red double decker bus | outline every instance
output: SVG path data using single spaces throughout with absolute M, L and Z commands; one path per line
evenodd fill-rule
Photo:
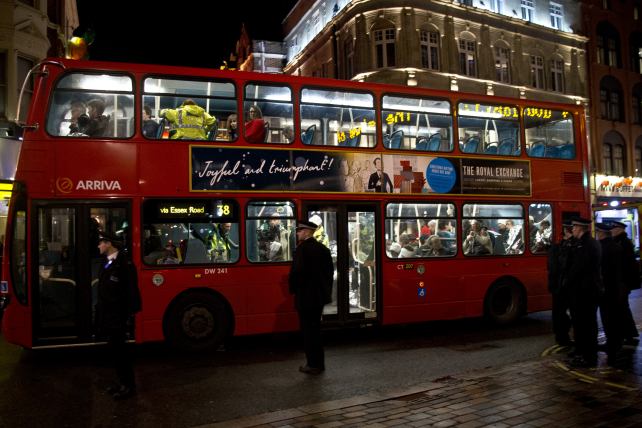
M 330 248 L 336 267 L 333 302 L 324 308 L 324 325 L 391 324 L 485 316 L 497 322 L 509 322 L 526 313 L 550 308 L 545 276 L 547 250 L 566 217 L 589 214 L 586 130 L 582 107 L 402 86 L 193 68 L 56 60 L 37 65 L 9 215 L 2 287 L 5 310 L 3 329 L 7 341 L 29 348 L 95 343 L 94 314 L 98 265 L 97 236 L 100 230 L 121 236 L 138 272 L 144 310 L 136 316 L 134 337 L 137 342 L 165 340 L 188 349 L 215 347 L 227 336 L 296 330 L 298 322 L 286 281 L 294 249 L 294 219 L 306 218 L 320 225 L 315 237 Z

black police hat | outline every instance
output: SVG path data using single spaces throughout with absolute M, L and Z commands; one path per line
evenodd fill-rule
M 591 225 L 592 221 L 592 220 L 580 217 L 576 217 L 571 220 L 571 223 L 574 227 L 575 225 L 587 227 Z
M 120 246 L 124 243 L 123 242 L 121 238 L 114 235 L 104 232 L 101 231 L 99 234 L 99 242 L 103 241 L 105 242 L 109 242 L 114 246 Z
M 608 223 L 604 223 L 603 222 L 599 223 L 596 223 L 595 226 L 596 230 L 602 231 L 605 232 L 611 231 L 612 227 L 613 228 L 612 224 Z
M 626 229 L 626 224 L 619 221 L 610 220 L 609 223 L 613 228 L 621 228 Z
M 296 229 L 298 230 L 303 229 L 308 229 L 313 231 L 317 231 L 318 225 L 310 221 L 303 220 L 299 220 L 297 223 Z

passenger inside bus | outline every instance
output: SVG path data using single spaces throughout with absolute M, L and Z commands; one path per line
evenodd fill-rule
M 227 136 L 227 140 L 230 141 L 234 141 L 237 139 L 238 133 L 238 121 L 237 114 L 232 114 L 228 116 L 226 124 Z
M 156 138 L 158 132 L 159 124 L 152 119 L 152 108 L 148 105 L 144 105 L 142 112 L 142 132 L 145 137 L 150 138 Z
M 87 106 L 83 101 L 78 100 L 71 102 L 70 113 L 70 117 L 69 121 L 68 132 L 66 135 L 73 136 L 78 136 L 73 134 L 81 133 L 79 131 L 78 119 L 82 115 L 86 115 Z M 64 135 L 62 131 L 59 135 Z
M 266 125 L 263 119 L 262 113 L 260 109 L 257 105 L 252 105 L 249 109 L 247 117 L 248 120 L 245 123 L 245 136 L 247 141 L 253 143 L 261 143 L 265 142 L 266 138 Z
M 81 128 L 79 124 L 80 133 L 81 132 L 91 137 L 97 137 L 110 136 L 108 127 L 110 119 L 110 115 L 104 115 L 105 107 L 105 101 L 100 98 L 95 98 L 87 102 L 87 112 L 88 120 L 85 126 Z
M 191 99 L 186 99 L 178 109 L 164 109 L 160 111 L 160 116 L 166 119 L 171 124 L 170 139 L 180 139 L 203 140 L 207 139 L 208 134 L 211 129 L 216 126 L 217 122 L 215 117 L 206 112 L 204 108 L 198 105 Z
M 270 219 L 263 222 L 257 230 L 257 236 L 259 256 L 259 261 L 267 261 L 271 262 L 286 261 L 292 260 L 292 254 L 295 244 L 294 242 L 295 236 L 290 228 L 284 227 L 278 213 L 274 213 Z

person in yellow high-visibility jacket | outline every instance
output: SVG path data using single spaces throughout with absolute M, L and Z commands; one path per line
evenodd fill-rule
M 217 121 L 215 117 L 208 114 L 203 108 L 199 106 L 192 99 L 186 99 L 178 109 L 162 109 L 159 115 L 165 118 L 171 124 L 170 139 L 182 139 L 205 140 L 209 131 L 216 125 Z

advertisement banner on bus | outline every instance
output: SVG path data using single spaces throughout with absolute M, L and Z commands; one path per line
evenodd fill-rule
M 408 155 L 383 155 L 379 153 L 297 150 L 256 150 L 191 146 L 191 191 L 297 191 L 358 193 L 371 192 L 414 194 L 445 194 L 502 195 L 525 196 L 531 194 L 530 165 L 529 161 Z

